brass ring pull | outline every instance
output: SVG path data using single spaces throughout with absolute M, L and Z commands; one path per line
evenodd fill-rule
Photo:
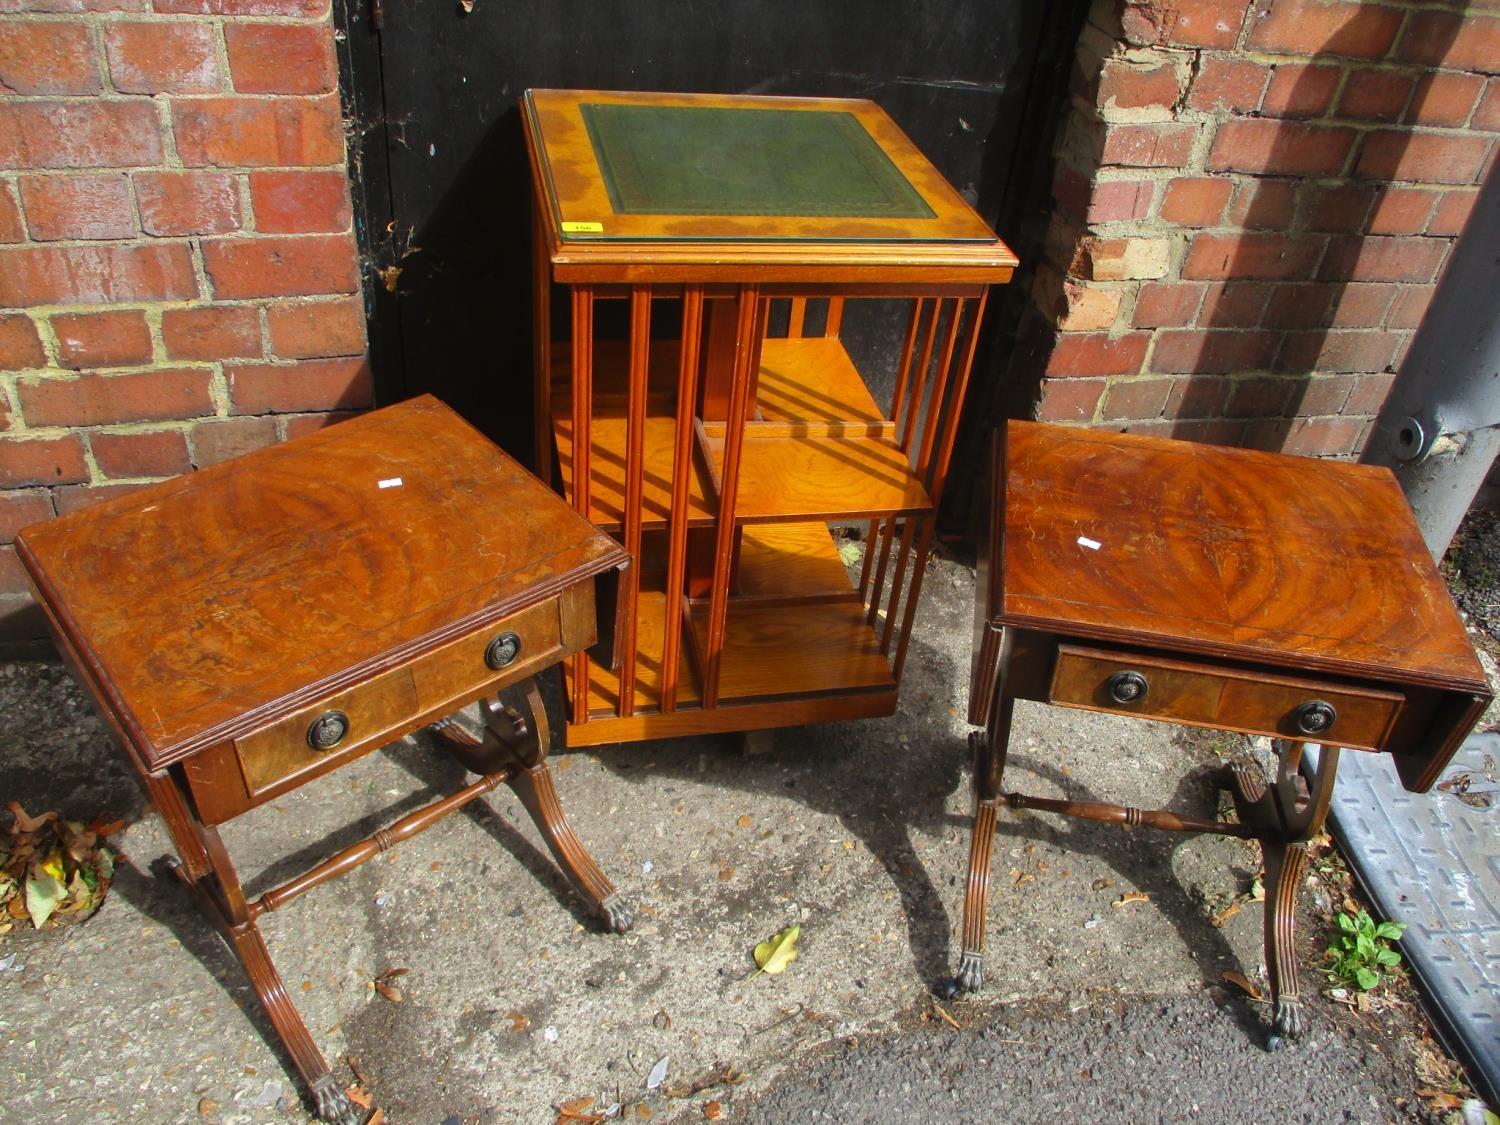
M 498 671 L 513 663 L 520 654 L 522 646 L 521 640 L 517 633 L 507 631 L 493 638 L 487 647 L 484 656 L 485 662 L 490 669 Z
M 1144 676 L 1135 671 L 1121 671 L 1110 676 L 1106 683 L 1106 689 L 1111 700 L 1117 704 L 1130 704 L 1138 702 L 1145 698 L 1149 690 L 1149 686 Z
M 1330 704 L 1321 700 L 1312 700 L 1302 704 L 1295 709 L 1292 717 L 1297 730 L 1303 734 L 1312 735 L 1320 734 L 1329 730 L 1335 722 L 1337 717 L 1335 708 Z
M 334 748 L 345 738 L 349 728 L 349 721 L 346 714 L 338 710 L 329 710 L 320 715 L 309 725 L 306 737 L 308 744 L 314 751 L 325 752 Z

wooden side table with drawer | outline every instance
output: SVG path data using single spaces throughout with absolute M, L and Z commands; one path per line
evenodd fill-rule
M 991 849 L 1000 804 L 1129 825 L 1234 835 L 1259 840 L 1266 864 L 1265 942 L 1274 1011 L 1273 1044 L 1301 1030 L 1292 922 L 1309 840 L 1322 830 L 1341 747 L 1389 754 L 1407 790 L 1429 789 L 1493 696 L 1398 485 L 1387 469 L 1012 420 L 997 437 L 993 467 L 995 502 L 981 576 L 969 719 L 986 730 L 971 737 L 976 803 L 964 913 L 960 988 L 980 987 Z M 1272 737 L 1279 761 L 1273 782 L 1240 767 L 1233 778 L 1239 823 L 1103 803 L 1038 798 L 1001 789 L 1013 706 L 1016 698 Z M 1299 774 L 1308 743 L 1322 746 L 1309 780 Z
M 564 819 L 546 759 L 550 738 L 534 675 L 596 644 L 595 586 L 629 562 L 624 551 L 440 402 L 423 397 L 24 530 L 16 545 L 65 658 L 97 702 L 170 831 L 181 860 L 175 870 L 235 950 L 281 1040 L 326 1120 L 351 1123 L 357 1117 L 283 987 L 256 925 L 258 916 L 358 865 L 503 783 L 515 790 L 572 883 L 616 932 L 629 928 L 630 914 Z M 477 780 L 329 858 L 288 883 L 247 902 L 217 826 L 431 723 Z M 450 716 L 478 700 L 485 720 L 478 736 Z

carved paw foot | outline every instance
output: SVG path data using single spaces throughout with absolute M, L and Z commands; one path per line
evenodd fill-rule
M 976 992 L 981 989 L 983 981 L 982 955 L 965 951 L 962 955 L 958 973 L 956 979 L 959 986 L 964 992 Z
M 1297 997 L 1280 997 L 1277 1002 L 1272 1032 L 1268 1040 L 1268 1049 L 1276 1050 L 1284 1046 L 1287 1041 L 1299 1038 L 1303 1030 L 1302 1005 Z
M 629 905 L 617 896 L 612 896 L 601 904 L 601 910 L 607 927 L 612 933 L 623 934 L 630 930 L 634 922 L 634 911 Z
M 319 1118 L 334 1125 L 360 1125 L 360 1114 L 358 1109 L 335 1080 L 331 1074 L 326 1074 L 310 1085 Z

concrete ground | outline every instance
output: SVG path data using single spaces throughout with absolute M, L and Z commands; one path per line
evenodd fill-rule
M 898 714 L 888 719 L 781 731 L 770 754 L 745 758 L 735 738 L 691 739 L 554 755 L 559 793 L 586 846 L 638 909 L 636 929 L 624 938 L 601 933 L 557 873 L 518 803 L 505 791 L 264 919 L 266 941 L 313 1035 L 345 1079 L 353 1055 L 391 1122 L 555 1122 L 558 1104 L 589 1095 L 633 1118 L 701 1120 L 708 1100 L 741 1118 L 791 1067 L 913 1022 L 934 980 L 954 969 L 968 844 L 965 720 L 974 572 L 939 561 L 928 577 Z M 132 820 L 115 842 L 128 857 L 101 912 L 80 926 L 0 940 L 0 1121 L 304 1121 L 298 1087 L 237 965 L 174 884 L 151 870 L 170 845 L 77 689 L 56 664 L 0 664 L 0 799 L 86 818 L 107 810 Z M 1167 1057 L 1194 1058 L 1210 1038 L 1224 1059 L 1210 1073 L 1266 1073 L 1256 1009 L 1216 988 L 1225 968 L 1262 976 L 1260 910 L 1248 908 L 1215 929 L 1208 915 L 1247 888 L 1259 864 L 1255 848 L 1230 839 L 1178 837 L 1021 813 L 1002 822 L 996 849 L 985 998 L 962 1006 L 975 1028 L 1021 1018 L 1057 1026 L 1059 1081 L 1088 1069 L 1099 1039 L 1069 1030 L 1078 1019 L 1098 1021 L 1102 1037 L 1121 1034 L 1110 1013 L 1148 1011 L 1136 1036 L 1171 1042 Z M 1217 741 L 1165 725 L 1021 705 L 1008 777 L 1026 791 L 1212 811 Z M 460 772 L 423 736 L 404 741 L 228 825 L 224 835 L 253 893 L 457 784 Z M 1367 1063 L 1368 1049 L 1329 1032 L 1303 1058 L 1331 1058 L 1335 1084 L 1298 1094 L 1313 1066 L 1277 1067 L 1285 1104 L 1318 1106 L 1320 1119 L 1392 1119 L 1390 1078 Z M 795 921 L 802 926 L 799 958 L 784 974 L 747 981 L 753 945 Z M 1178 1069 L 1147 1116 L 1188 1116 L 1195 1071 Z M 1004 1099 L 1035 1099 L 1035 1080 L 999 1081 L 985 1099 L 988 1117 L 1020 1120 Z M 749 1079 L 673 1098 L 728 1065 Z M 372 990 L 373 977 L 400 967 L 398 1003 Z M 1211 1038 L 1183 1012 L 1218 1012 L 1226 1006 Z M 902 1120 L 889 1100 L 872 1116 L 840 1120 Z M 665 1083 L 648 1092 L 647 1075 L 666 1057 Z M 927 1034 L 956 1034 L 934 1014 Z M 1151 901 L 1116 904 L 1137 890 Z

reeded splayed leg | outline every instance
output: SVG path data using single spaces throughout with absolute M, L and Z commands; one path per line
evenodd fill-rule
M 477 739 L 452 720 L 445 720 L 436 727 L 451 753 L 472 772 L 487 774 L 509 769 L 506 782 L 525 807 L 561 868 L 579 893 L 589 901 L 611 931 L 624 934 L 633 925 L 633 913 L 574 833 L 562 808 L 546 756 L 551 737 L 544 706 L 533 678 L 518 686 L 521 696 L 520 706 L 512 707 L 497 697 L 480 701 L 484 716 L 484 735 Z
M 1013 709 L 1013 700 L 1001 692 L 992 706 L 986 731 L 969 735 L 973 764 L 972 783 L 975 808 L 964 903 L 961 959 L 955 984 L 963 991 L 977 991 L 983 984 L 983 948 L 987 917 L 993 843 L 997 825 L 1001 791 Z
M 1273 1009 L 1273 1024 L 1267 1047 L 1275 1050 L 1287 1039 L 1299 1037 L 1304 1029 L 1295 946 L 1295 908 L 1308 856 L 1308 842 L 1322 830 L 1331 797 L 1339 754 L 1338 747 L 1322 746 L 1312 779 L 1304 783 L 1299 771 L 1306 743 L 1277 740 L 1273 745 L 1279 759 L 1276 780 L 1268 787 L 1257 771 L 1242 765 L 1234 767 L 1235 795 L 1242 822 L 1254 827 L 1261 846 L 1265 868 L 1264 942 Z
M 147 788 L 174 841 L 181 861 L 169 861 L 169 866 L 234 951 L 276 1033 L 313 1098 L 320 1119 L 338 1125 L 359 1125 L 359 1112 L 339 1085 L 293 1004 L 255 923 L 251 918 L 236 873 L 216 829 L 200 824 L 171 778 L 147 777 Z

